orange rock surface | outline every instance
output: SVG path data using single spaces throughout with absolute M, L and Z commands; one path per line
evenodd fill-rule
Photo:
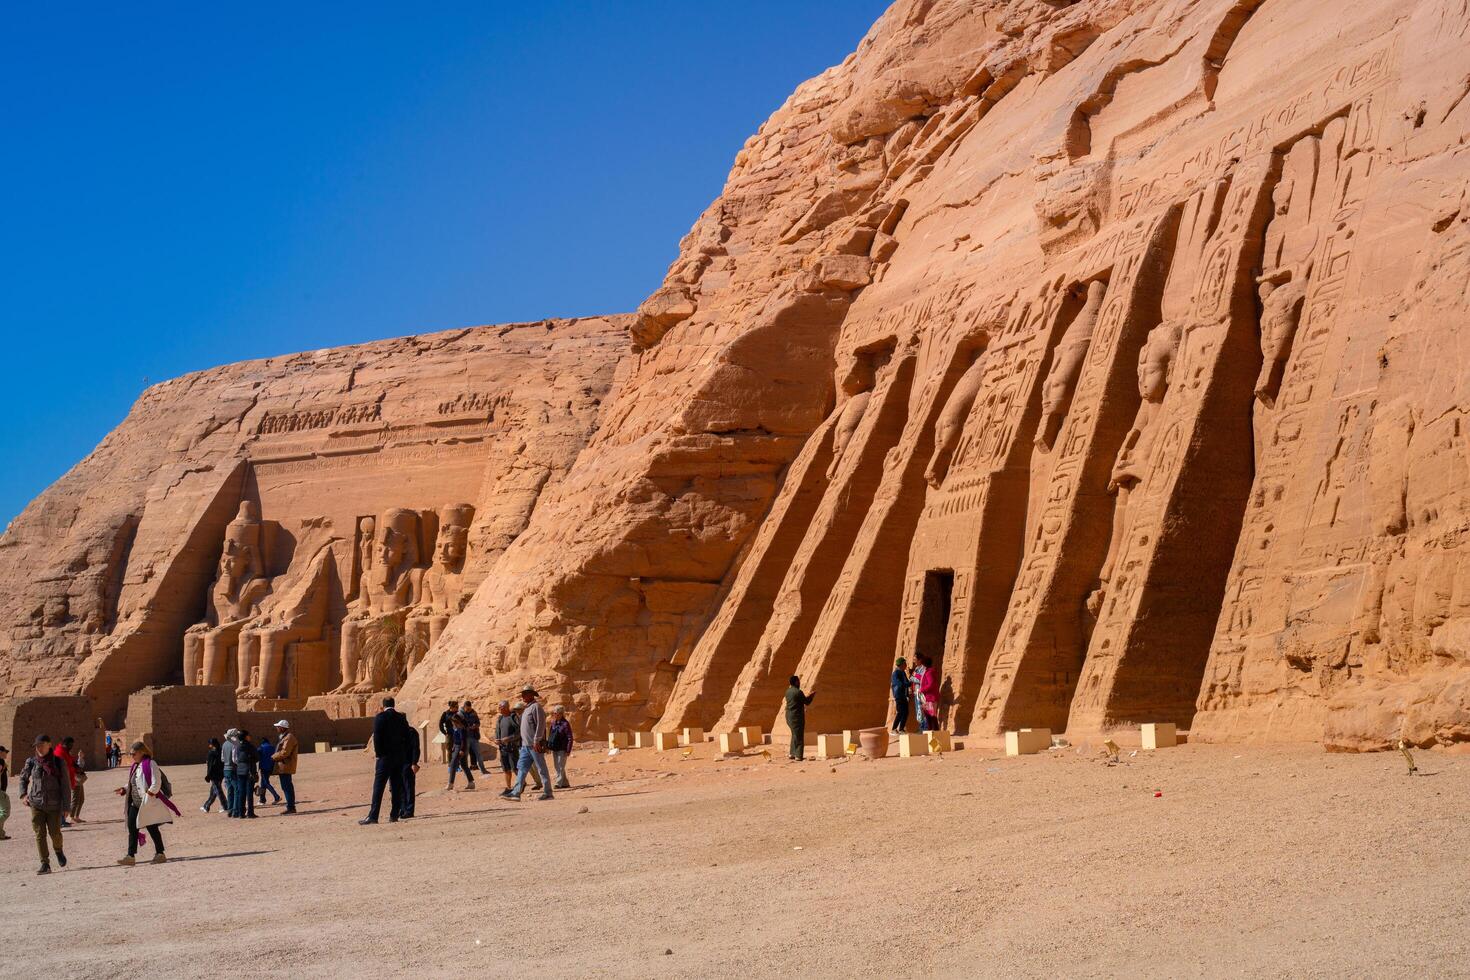
M 1310 740 L 1347 750 L 1470 739 L 1470 397 L 1463 325 L 1470 311 L 1470 5 L 1464 0 L 1080 0 L 898 0 L 849 59 L 801 86 L 739 153 L 722 194 L 694 224 L 663 284 L 628 321 L 615 390 L 613 319 L 565 327 L 603 357 L 528 354 L 526 370 L 579 407 L 521 420 L 528 453 L 550 439 L 544 487 L 503 458 L 435 430 L 413 461 L 373 469 L 379 491 L 333 513 L 337 535 L 354 520 L 413 507 L 425 549 L 430 508 L 462 503 L 503 516 L 506 532 L 468 550 L 464 603 L 401 666 L 402 696 L 424 715 L 447 696 L 499 697 L 529 682 L 573 708 L 584 731 L 781 726 L 779 697 L 793 671 L 815 692 L 808 732 L 882 724 L 893 657 L 926 654 L 944 675 L 940 714 L 948 729 L 989 735 L 1026 726 L 1078 733 L 1169 721 L 1202 740 Z M 277 510 L 234 463 L 263 410 L 246 364 L 150 390 L 131 419 L 7 533 L 0 669 L 16 692 L 67 683 L 99 695 L 151 682 L 188 625 L 202 619 L 244 668 L 265 665 L 267 621 L 240 628 L 246 646 L 202 614 L 217 550 L 241 499 Z M 415 635 L 416 586 L 390 576 L 395 602 L 357 607 L 364 663 L 383 635 Z M 315 627 L 305 579 L 270 589 L 306 644 L 342 642 Z M 475 459 L 481 481 L 415 490 L 440 455 Z M 362 412 L 347 370 L 332 404 Z M 521 389 L 487 384 L 474 392 L 515 399 Z M 393 397 L 411 397 L 419 380 L 408 370 Z M 150 525 L 144 504 L 179 515 Z

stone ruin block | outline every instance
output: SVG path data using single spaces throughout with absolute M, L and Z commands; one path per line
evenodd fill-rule
M 949 752 L 953 750 L 951 734 L 947 731 L 943 730 L 937 730 L 924 733 L 927 737 L 931 751 L 944 752 Z
M 738 730 L 746 746 L 762 745 L 764 741 L 764 734 L 761 726 L 755 725 L 750 725 L 746 726 L 741 726 Z
M 686 745 L 696 745 L 705 742 L 705 734 L 702 728 L 694 727 L 687 727 L 682 730 L 682 742 Z
M 1048 750 L 1051 745 L 1051 731 L 1047 729 L 1036 729 L 1024 728 L 1017 731 L 1006 732 L 1005 736 L 1006 744 L 1006 755 L 1015 756 L 1034 754 Z
M 1174 747 L 1178 744 L 1177 733 L 1177 726 L 1173 723 L 1146 723 L 1141 726 L 1142 748 L 1146 750 L 1154 750 L 1162 748 Z
M 607 744 L 610 749 L 623 749 L 628 748 L 631 742 L 630 734 L 626 732 L 610 732 L 607 737 L 608 741 Z
M 652 734 L 652 744 L 655 750 L 660 752 L 674 749 L 679 747 L 680 738 L 679 733 L 673 732 L 657 732 Z
M 632 735 L 632 748 L 645 748 L 652 747 L 654 743 L 653 733 L 649 732 L 634 732 Z
M 719 750 L 723 754 L 735 754 L 741 752 L 745 746 L 744 737 L 740 732 L 733 733 L 722 733 L 718 735 Z
M 845 752 L 843 736 L 838 734 L 819 734 L 816 743 L 817 759 L 832 759 L 844 757 Z
M 9 763 L 12 774 L 18 773 L 33 750 L 31 745 L 36 735 L 45 733 L 55 741 L 69 735 L 75 739 L 74 749 L 85 750 L 89 769 L 102 767 L 105 730 L 95 712 L 92 700 L 85 696 L 37 696 L 0 699 L 0 743 L 10 748 Z M 18 787 L 12 787 L 12 818 L 19 809 Z M 12 819 L 11 827 L 19 821 Z M 129 738 L 137 737 L 130 732 Z
M 928 733 L 901 733 L 898 737 L 899 756 L 905 758 L 929 755 Z
M 322 741 L 318 741 L 314 743 L 314 751 L 317 753 L 324 753 L 332 751 L 332 746 L 330 742 Z

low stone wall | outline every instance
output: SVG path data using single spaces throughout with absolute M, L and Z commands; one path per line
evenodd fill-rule
M 198 764 L 205 760 L 208 738 L 221 738 L 230 727 L 247 729 L 257 743 L 262 734 L 274 734 L 272 727 L 279 719 L 288 721 L 304 752 L 310 753 L 317 742 L 360 745 L 367 742 L 372 728 L 372 718 L 331 718 L 321 710 L 260 711 L 239 711 L 232 687 L 202 686 L 149 687 L 135 693 L 128 698 L 127 739 L 143 739 L 161 764 Z
M 103 768 L 104 729 L 95 712 L 91 699 L 85 696 L 36 696 L 0 699 L 0 743 L 10 749 L 10 771 L 17 774 L 32 751 L 32 742 L 37 734 L 46 733 L 55 741 L 69 735 L 75 739 L 74 749 L 84 750 L 88 768 Z

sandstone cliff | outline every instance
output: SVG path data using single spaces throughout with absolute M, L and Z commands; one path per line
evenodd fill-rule
M 1203 739 L 1308 739 L 1346 750 L 1470 739 L 1470 513 L 1463 324 L 1470 310 L 1470 11 L 1468 0 L 898 0 L 849 59 L 800 87 L 738 154 L 723 193 L 695 223 L 664 283 L 627 324 L 632 346 L 590 440 L 536 502 L 402 689 L 422 713 L 445 696 L 505 696 L 529 681 L 576 710 L 582 730 L 779 723 L 779 694 L 793 671 L 818 691 L 809 731 L 882 723 L 893 657 L 929 656 L 946 678 L 940 714 L 950 729 L 988 734 L 1032 724 L 1080 733 L 1171 720 Z M 58 645 L 75 661 L 127 665 L 117 654 L 78 656 L 63 616 L 108 615 L 106 575 L 135 533 L 96 468 L 72 476 L 26 514 L 33 557 L 8 567 L 57 568 L 99 598 L 68 612 L 28 585 L 29 645 L 4 657 L 12 678 L 32 675 Z M 148 483 L 177 504 L 207 509 L 226 473 L 184 469 Z M 58 544 L 58 501 L 94 496 L 86 547 Z M 189 548 L 176 537 L 149 545 L 149 554 Z

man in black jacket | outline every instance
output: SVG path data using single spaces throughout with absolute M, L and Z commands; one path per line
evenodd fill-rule
M 458 701 L 449 701 L 446 710 L 442 712 L 438 722 L 438 730 L 444 737 L 444 743 L 446 756 L 444 761 L 448 761 L 448 755 L 452 752 L 453 746 L 452 718 L 459 713 Z
M 408 751 L 402 771 L 404 790 L 403 803 L 398 815 L 401 820 L 415 817 L 416 787 L 416 774 L 419 768 L 421 752 L 418 733 L 409 725 Z
M 395 700 L 387 696 L 383 701 L 383 709 L 375 716 L 372 736 L 376 758 L 374 785 L 369 812 L 359 823 L 363 825 L 377 824 L 385 785 L 390 788 L 390 811 L 389 822 L 396 822 L 402 810 L 404 791 L 403 775 L 414 734 L 405 716 L 395 710 Z

